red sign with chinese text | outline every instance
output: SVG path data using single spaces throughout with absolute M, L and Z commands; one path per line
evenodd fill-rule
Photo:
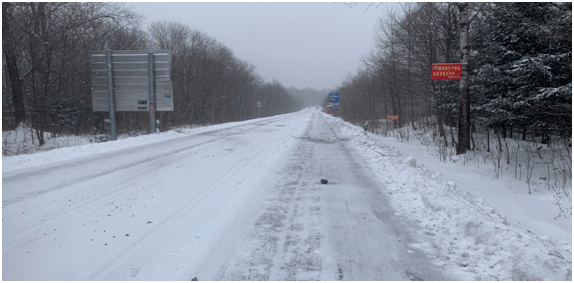
M 461 78 L 462 66 L 460 63 L 455 63 L 453 64 L 432 64 L 432 68 L 431 72 L 432 80 L 460 80 Z

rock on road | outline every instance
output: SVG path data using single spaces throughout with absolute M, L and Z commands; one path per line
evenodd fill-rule
M 414 247 L 417 225 L 394 211 L 386 197 L 385 186 L 369 175 L 350 143 L 340 138 L 318 110 L 305 110 L 300 112 L 255 120 L 226 128 L 134 148 L 45 165 L 3 174 L 3 280 L 189 280 L 196 277 L 200 280 L 447 280 L 441 269 L 423 252 Z M 320 183 L 321 177 L 330 180 L 326 186 Z

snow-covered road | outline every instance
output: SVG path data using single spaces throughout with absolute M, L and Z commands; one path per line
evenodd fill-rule
M 58 162 L 3 174 L 3 280 L 189 280 L 195 276 L 202 280 L 235 279 L 306 280 L 398 280 L 411 278 L 434 279 L 441 278 L 423 253 L 406 247 L 410 239 L 410 223 L 394 215 L 376 181 L 363 170 L 361 163 L 325 121 L 320 112 L 311 110 L 126 149 Z M 330 180 L 328 185 L 319 184 L 322 177 Z
M 417 226 L 395 214 L 381 190 L 381 186 L 363 167 L 363 163 L 330 126 L 319 112 L 314 112 L 307 128 L 289 153 L 288 163 L 263 190 L 271 190 L 271 195 L 263 202 L 264 207 L 239 252 L 221 272 L 223 277 L 206 277 L 229 280 L 400 280 L 418 279 L 429 280 L 444 279 L 434 264 L 419 250 L 409 248 L 407 244 L 413 242 L 409 230 Z M 320 183 L 322 177 L 330 182 L 325 185 Z
M 200 280 L 508 280 L 571 279 L 571 248 L 516 228 L 495 210 L 467 195 L 459 195 L 452 183 L 391 148 L 372 139 L 357 128 L 312 108 L 300 112 L 185 131 L 179 130 L 127 140 L 60 149 L 34 155 L 3 158 L 2 224 L 2 280 L 189 280 L 196 277 Z M 330 180 L 326 186 L 320 183 L 321 177 Z
M 307 123 L 309 113 L 300 113 L 269 119 L 262 119 L 241 125 L 116 151 L 59 162 L 3 174 L 3 279 L 8 280 L 97 280 L 152 279 L 181 280 L 188 277 L 188 268 L 197 266 L 217 243 L 217 238 L 232 222 L 230 218 L 242 215 L 257 203 L 253 197 L 256 192 L 257 184 L 267 169 Z

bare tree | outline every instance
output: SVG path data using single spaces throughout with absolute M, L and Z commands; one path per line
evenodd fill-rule
M 69 131 L 79 131 L 79 117 L 90 111 L 85 99 L 89 97 L 89 75 L 82 67 L 89 66 L 87 52 L 91 49 L 104 48 L 114 34 L 125 27 L 139 23 L 141 17 L 120 4 L 108 3 L 61 3 L 39 2 L 37 3 L 3 3 L 3 22 L 6 32 L 3 36 L 3 53 L 7 61 L 6 68 L 9 72 L 10 88 L 16 120 L 22 121 L 22 102 L 25 109 L 25 113 L 29 113 L 28 122 L 34 130 L 40 145 L 45 142 L 44 132 L 49 131 L 56 135 L 64 130 Z
M 17 64 L 18 55 L 17 50 L 18 45 L 17 38 L 14 34 L 13 28 L 11 26 L 13 21 L 14 5 L 18 5 L 8 2 L 3 2 L 2 5 L 2 45 L 3 57 L 6 67 L 6 72 L 8 76 L 9 85 L 11 93 L 11 98 L 13 113 L 11 116 L 14 118 L 9 121 L 12 127 L 14 127 L 25 120 L 25 112 L 23 90 L 23 84 Z
M 467 2 L 457 4 L 460 15 L 460 39 L 461 55 L 462 73 L 460 83 L 459 113 L 458 126 L 458 133 L 457 154 L 462 154 L 471 149 L 470 147 L 471 135 L 470 103 L 469 83 L 470 55 L 470 43 L 469 28 L 470 24 L 468 6 Z

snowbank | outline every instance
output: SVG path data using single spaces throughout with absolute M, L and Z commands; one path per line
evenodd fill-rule
M 131 148 L 142 145 L 155 143 L 190 135 L 225 129 L 230 127 L 264 121 L 271 119 L 276 116 L 245 121 L 228 123 L 191 129 L 187 128 L 180 128 L 156 134 L 137 136 L 139 137 L 118 136 L 118 140 L 113 142 L 91 143 L 91 137 L 74 137 L 75 141 L 73 144 L 61 141 L 69 137 L 56 138 L 61 140 L 56 142 L 60 148 L 54 148 L 50 147 L 50 143 L 54 143 L 53 139 L 49 139 L 49 134 L 47 138 L 46 148 L 42 148 L 34 147 L 29 136 L 24 136 L 28 131 L 20 130 L 3 132 L 4 141 L 8 140 L 10 144 L 4 143 L 2 147 L 11 146 L 22 146 L 27 149 L 28 154 L 15 155 L 11 156 L 2 156 L 2 172 L 9 172 L 71 159 Z M 48 151 L 38 152 L 42 150 Z
M 461 193 L 454 182 L 420 164 L 411 156 L 406 157 L 394 148 L 380 143 L 365 134 L 362 129 L 334 117 L 324 115 L 341 134 L 340 138 L 347 138 L 369 163 L 370 167 L 381 183 L 387 185 L 383 189 L 389 196 L 395 209 L 417 221 L 422 228 L 419 236 L 422 241 L 416 246 L 435 256 L 438 264 L 443 265 L 456 277 L 467 280 L 572 280 L 572 245 L 568 242 L 558 242 L 546 236 L 539 236 L 510 222 L 503 214 L 491 207 L 482 199 L 474 198 L 469 192 Z M 402 180 L 397 183 L 389 180 Z

